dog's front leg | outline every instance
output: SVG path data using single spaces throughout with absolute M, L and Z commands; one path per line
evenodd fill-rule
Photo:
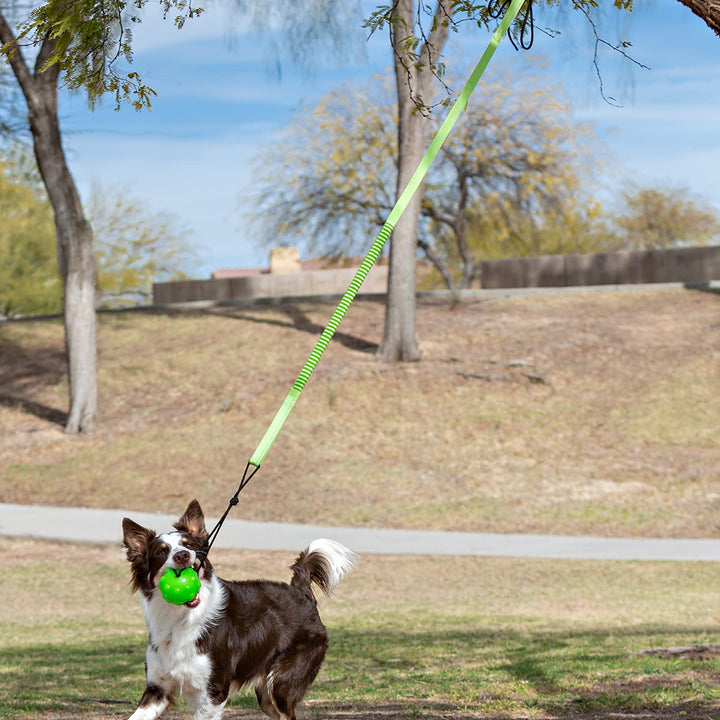
M 170 703 L 170 697 L 159 686 L 150 684 L 146 687 L 138 707 L 129 720 L 156 720 L 164 711 Z
M 216 704 L 211 701 L 209 697 L 198 698 L 196 709 L 192 720 L 220 720 L 227 700 L 225 700 Z

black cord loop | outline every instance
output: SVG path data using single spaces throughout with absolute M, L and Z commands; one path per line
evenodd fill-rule
M 207 557 L 231 509 L 239 504 L 239 494 L 254 476 L 260 468 L 257 466 L 248 463 L 244 472 L 238 488 L 234 495 L 230 498 L 227 508 L 205 540 L 202 547 L 198 550 L 196 554 L 201 557 L 200 568 L 204 566 Z
M 508 36 L 515 50 L 523 49 L 528 50 L 532 47 L 534 40 L 534 31 L 533 0 L 527 0 L 523 10 L 519 13 L 517 22 L 519 25 L 519 48 L 512 33 L 512 28 L 508 29 Z M 499 19 L 504 15 L 511 4 L 512 0 L 489 0 L 487 7 L 489 16 L 494 19 Z

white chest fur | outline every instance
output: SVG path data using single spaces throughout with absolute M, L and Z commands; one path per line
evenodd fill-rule
M 157 592 L 149 599 L 143 598 L 142 604 L 149 633 L 149 642 L 147 652 L 147 680 L 171 694 L 178 692 L 192 698 L 203 696 L 206 691 L 212 668 L 211 658 L 198 650 L 197 641 L 218 622 L 225 603 L 224 589 L 215 577 L 208 582 L 203 582 L 200 592 L 200 604 L 195 608 L 171 605 Z

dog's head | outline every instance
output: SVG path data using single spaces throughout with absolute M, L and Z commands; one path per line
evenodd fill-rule
M 167 569 L 181 570 L 191 566 L 199 570 L 201 557 L 199 553 L 207 536 L 203 512 L 197 500 L 192 500 L 185 512 L 174 525 L 175 531 L 159 534 L 127 518 L 122 520 L 123 534 L 123 543 L 126 549 L 126 556 L 131 565 L 131 584 L 133 592 L 139 589 L 148 600 L 158 587 L 158 582 Z M 206 561 L 201 572 L 201 580 L 208 578 L 212 572 L 210 564 Z

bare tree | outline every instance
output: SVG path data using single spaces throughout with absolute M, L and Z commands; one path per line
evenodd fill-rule
M 450 289 L 466 288 L 479 278 L 481 259 L 519 255 L 605 250 L 615 241 L 606 232 L 599 204 L 592 196 L 598 169 L 606 164 L 589 128 L 575 122 L 558 86 L 543 86 L 537 77 L 509 82 L 510 73 L 502 72 L 500 78 L 483 86 L 430 167 L 425 181 L 416 244 Z M 259 154 L 251 193 L 253 210 L 246 215 L 247 225 L 259 242 L 266 244 L 303 242 L 305 250 L 330 256 L 350 256 L 367 249 L 367 238 L 381 229 L 394 203 L 397 168 L 397 118 L 395 101 L 375 84 L 364 88 L 345 86 L 324 96 L 316 108 L 299 115 L 276 146 Z
M 391 44 L 394 52 L 399 114 L 398 187 L 401 191 L 421 158 L 425 139 L 422 110 L 431 103 L 433 77 L 441 77 L 443 69 L 441 55 L 449 29 L 456 30 L 461 23 L 469 21 L 481 27 L 487 26 L 489 18 L 497 16 L 507 6 L 498 0 L 438 0 L 434 3 L 397 0 L 391 5 L 380 7 L 366 23 L 374 31 L 385 26 L 389 27 Z M 377 356 L 383 360 L 416 360 L 419 356 L 415 338 L 414 273 L 417 226 L 422 195 L 421 187 L 398 223 L 392 236 L 390 255 L 390 276 L 384 337 Z M 637 62 L 626 53 L 627 42 L 609 43 L 601 37 L 590 13 L 598 6 L 594 0 L 577 0 L 563 5 L 585 14 L 595 33 L 596 41 L 594 63 L 600 83 L 600 93 L 604 96 L 597 56 L 598 45 L 603 44 L 632 61 Z M 718 34 L 720 27 L 720 0 L 680 0 Z M 516 46 L 527 47 L 525 31 L 531 39 L 533 27 L 532 0 L 527 0 L 511 31 L 511 37 Z M 614 0 L 613 5 L 617 11 L 632 11 L 632 0 Z M 428 32 L 423 31 L 423 15 L 430 18 Z M 551 0 L 537 0 L 536 5 L 558 5 Z

